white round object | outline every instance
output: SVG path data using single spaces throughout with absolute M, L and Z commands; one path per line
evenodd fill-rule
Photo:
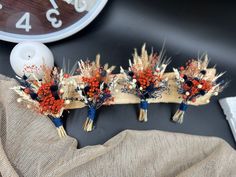
M 27 41 L 29 42 L 23 42 L 16 45 L 11 52 L 10 57 L 10 63 L 13 69 L 17 75 L 21 77 L 25 74 L 29 76 L 31 72 L 35 74 L 37 78 L 41 79 L 43 74 L 41 66 L 44 65 L 51 68 L 54 66 L 54 58 L 52 53 L 49 49 L 48 47 L 41 43 L 37 42 L 33 42 Z
M 70 103 L 70 100 L 66 100 L 65 103 L 67 105 L 71 104 Z
M 22 98 L 18 98 L 17 101 L 18 103 L 22 102 Z
M 200 85 L 199 83 L 198 88 L 201 89 L 202 87 L 201 83 Z
M 133 79 L 133 83 L 136 83 L 138 81 L 135 79 Z
M 58 91 L 62 94 L 65 92 L 63 91 L 65 90 L 61 89 Z
M 184 93 L 188 96 L 191 94 L 188 92 Z
M 79 86 L 81 89 L 84 89 L 85 86 L 83 84 Z

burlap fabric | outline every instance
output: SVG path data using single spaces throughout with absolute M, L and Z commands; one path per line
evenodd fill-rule
M 175 176 L 182 177 L 236 177 L 236 153 L 227 143 L 218 138 L 213 138 L 196 136 L 158 131 L 133 131 L 127 130 L 120 133 L 103 145 L 89 146 L 77 150 L 77 141 L 70 137 L 60 139 L 54 126 L 49 119 L 34 112 L 28 109 L 16 102 L 16 94 L 8 89 L 17 83 L 15 80 L 0 76 L 0 172 L 3 177 L 14 177 L 18 176 L 33 177 L 97 177 L 171 177 Z

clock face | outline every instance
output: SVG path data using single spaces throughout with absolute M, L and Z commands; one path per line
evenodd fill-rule
M 106 4 L 107 0 L 44 0 L 40 1 L 36 0 L 0 0 L 0 39 L 3 40 L 13 42 L 19 42 L 29 40 L 44 42 L 50 42 L 59 40 L 69 36 L 77 32 L 86 26 L 96 17 Z

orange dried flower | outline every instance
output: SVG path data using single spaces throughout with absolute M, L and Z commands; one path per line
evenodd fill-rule
M 42 84 L 37 93 L 40 99 L 40 112 L 43 113 L 49 113 L 49 112 L 53 114 L 58 114 L 64 106 L 64 100 L 62 99 L 56 99 L 54 98 L 52 93 L 50 89 L 50 87 L 54 84 L 50 82 L 51 83 L 46 83 Z

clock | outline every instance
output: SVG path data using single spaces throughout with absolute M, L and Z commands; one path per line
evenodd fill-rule
M 36 0 L 0 0 L 0 39 L 5 41 L 16 42 L 28 41 L 29 40 L 34 41 L 45 42 L 44 43 L 56 41 L 67 37 L 79 31 L 89 24 L 100 12 L 103 8 L 107 2 L 107 0 L 44 0 L 40 1 Z

